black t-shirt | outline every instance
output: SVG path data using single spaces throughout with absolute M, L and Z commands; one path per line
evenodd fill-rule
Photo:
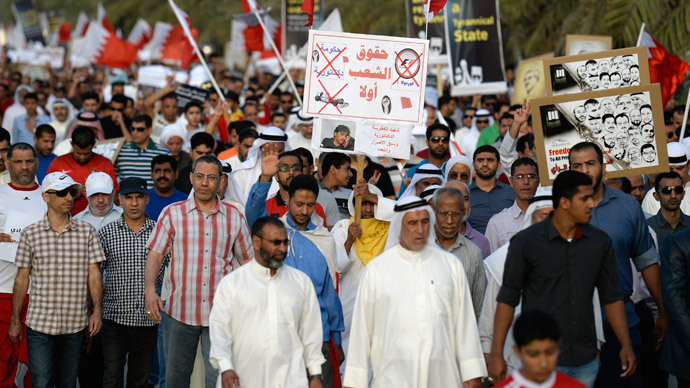
M 124 136 L 118 124 L 113 121 L 109 115 L 105 117 L 100 119 L 101 126 L 104 132 L 105 139 L 110 139 Z M 130 118 L 123 115 L 124 124 L 127 129 L 131 128 L 132 121 Z
M 343 146 L 341 145 L 339 146 L 334 144 L 334 139 L 332 138 L 326 138 L 322 141 L 321 145 L 321 148 L 328 148 L 340 150 L 344 150 L 353 151 L 354 147 L 355 139 L 350 139 L 348 142 L 347 146 Z
M 381 175 L 378 182 L 376 186 L 381 190 L 384 197 L 395 196 L 395 190 L 388 172 L 383 166 L 370 160 L 371 159 L 367 158 L 368 164 L 363 171 L 363 175 L 364 179 L 368 181 L 374 174 L 378 170 Z M 348 188 L 352 188 L 356 182 L 357 172 L 351 168 L 352 173 L 353 175 L 349 182 Z
M 179 170 L 178 177 L 175 182 L 175 188 L 180 191 L 188 195 L 191 191 L 193 187 L 190 180 L 190 174 L 192 170 L 191 165 L 187 165 L 187 166 Z

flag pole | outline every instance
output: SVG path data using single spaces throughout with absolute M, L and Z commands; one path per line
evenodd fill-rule
M 300 106 L 302 106 L 302 100 L 291 76 L 289 73 L 289 70 L 283 60 L 281 55 L 276 46 L 271 36 L 259 14 L 256 8 L 253 12 L 256 17 L 269 41 L 287 77 L 291 87 L 294 91 L 295 95 Z
M 643 37 L 645 30 L 646 23 L 645 25 L 644 21 L 641 25 L 640 31 L 638 37 L 636 46 L 640 46 L 642 42 Z
M 193 36 L 190 31 L 189 27 L 183 17 L 179 14 L 177 6 L 174 4 L 173 0 L 168 0 L 168 1 L 186 36 L 193 48 L 204 69 L 208 75 L 213 86 L 220 98 L 225 102 L 225 97 L 220 88 L 214 76 L 211 72 L 204 58 L 204 57 L 195 41 Z
M 686 101 L 682 124 L 681 129 L 679 136 L 679 140 L 678 141 L 682 143 L 684 138 L 688 117 L 690 105 L 690 93 L 689 91 L 687 98 L 686 96 Z

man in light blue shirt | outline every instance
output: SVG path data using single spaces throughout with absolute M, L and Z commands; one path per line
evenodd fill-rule
M 98 230 L 113 221 L 119 219 L 124 210 L 118 206 L 114 205 L 114 190 L 112 178 L 107 173 L 101 172 L 92 172 L 86 180 L 86 193 L 89 205 L 86 209 L 74 216 L 75 218 L 86 222 L 90 224 Z
M 12 144 L 24 142 L 34 146 L 34 132 L 39 125 L 45 124 L 49 124 L 51 120 L 49 116 L 38 112 L 38 96 L 34 93 L 29 93 L 24 96 L 23 104 L 26 109 L 27 113 L 19 116 L 14 121 L 12 129 Z

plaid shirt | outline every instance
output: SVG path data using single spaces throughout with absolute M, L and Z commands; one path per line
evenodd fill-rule
M 103 273 L 103 318 L 108 319 L 127 326 L 153 326 L 155 323 L 149 319 L 145 313 L 145 305 L 144 276 L 148 250 L 145 245 L 155 227 L 155 222 L 147 217 L 145 223 L 138 233 L 133 232 L 121 215 L 119 218 L 99 230 L 98 234 L 106 260 L 102 265 Z
M 50 335 L 72 334 L 84 329 L 88 323 L 87 302 L 89 266 L 105 260 L 95 229 L 88 223 L 72 218 L 61 233 L 55 231 L 45 215 L 43 219 L 27 227 L 22 232 L 16 255 L 16 265 L 21 268 L 30 268 L 30 298 L 26 322 L 27 326 L 36 331 Z
M 222 278 L 233 270 L 238 258 L 247 260 L 254 257 L 250 232 L 244 216 L 233 206 L 218 200 L 215 208 L 207 214 L 197 207 L 193 197 L 188 200 L 172 204 L 163 209 L 154 233 L 149 239 L 147 245 L 150 250 L 163 254 L 172 253 L 170 264 L 170 278 L 172 289 L 166 308 L 168 314 L 175 319 L 189 325 L 208 326 L 215 289 Z

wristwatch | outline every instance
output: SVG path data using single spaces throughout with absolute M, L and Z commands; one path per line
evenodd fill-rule
M 317 379 L 323 381 L 323 377 L 322 374 L 313 374 L 315 375 L 310 375 L 309 378 L 310 380 Z

